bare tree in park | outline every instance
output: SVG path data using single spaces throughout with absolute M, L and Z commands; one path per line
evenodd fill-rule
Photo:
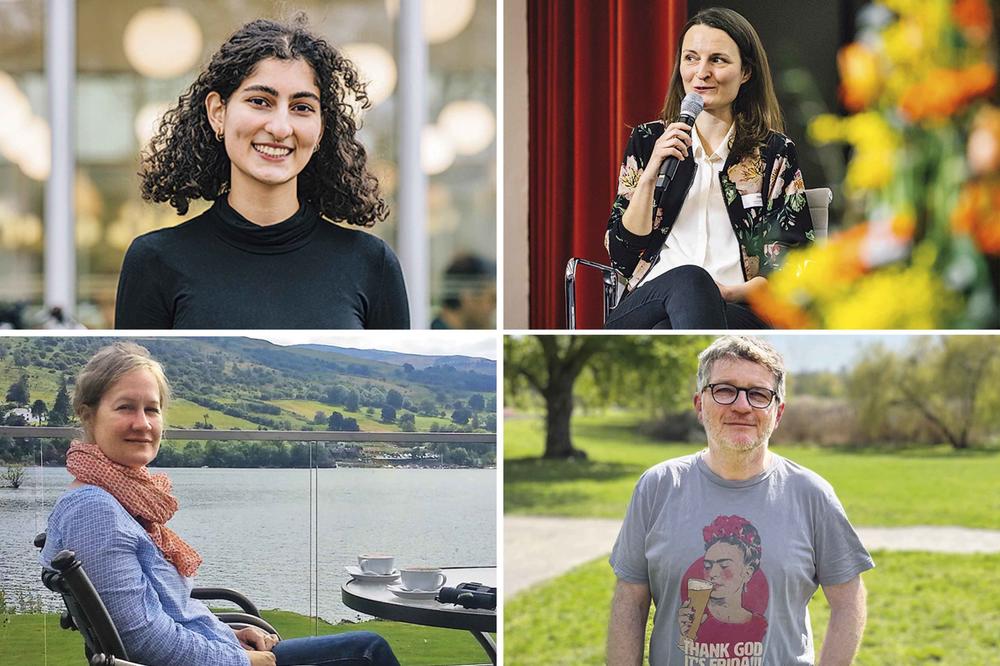
M 873 348 L 855 367 L 848 381 L 849 390 L 863 433 L 870 442 L 893 437 L 890 410 L 900 411 L 910 419 L 923 422 L 929 431 L 956 450 L 970 449 L 985 426 L 997 421 L 1000 408 L 1000 350 L 997 339 L 990 336 L 944 336 L 939 338 L 918 337 L 904 353 L 895 353 L 882 348 Z

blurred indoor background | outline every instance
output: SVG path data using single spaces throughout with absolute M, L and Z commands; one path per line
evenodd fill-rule
M 422 176 L 412 179 L 426 201 L 426 232 L 407 235 L 402 225 L 424 222 L 401 218 L 397 199 L 403 175 L 400 171 L 400 88 L 406 85 L 399 61 L 399 0 L 333 0 L 317 1 L 229 0 L 214 2 L 191 0 L 0 0 L 0 325 L 34 327 L 59 325 L 50 309 L 58 307 L 87 327 L 111 327 L 118 273 L 125 250 L 133 238 L 152 229 L 174 225 L 205 210 L 207 203 L 196 204 L 183 219 L 170 206 L 144 203 L 138 195 L 138 157 L 160 115 L 183 92 L 218 46 L 240 25 L 257 17 L 288 18 L 300 10 L 308 13 L 311 29 L 345 51 L 370 82 L 368 90 L 374 106 L 365 113 L 361 137 L 391 210 L 390 218 L 373 229 L 399 253 L 411 292 L 414 327 L 427 327 L 442 303 L 462 287 L 444 273 L 458 259 L 473 255 L 492 267 L 496 258 L 496 0 L 423 0 L 419 47 L 426 45 L 427 73 L 422 86 L 426 119 L 420 141 L 412 141 L 414 154 L 419 149 Z M 46 213 L 46 186 L 52 172 L 52 59 L 75 63 L 68 129 L 72 134 L 72 171 L 65 191 L 73 193 L 67 225 L 53 227 Z M 61 303 L 47 283 L 57 268 L 46 269 L 46 262 L 69 265 L 46 249 L 46 227 L 75 237 L 75 302 Z M 71 40 L 61 41 L 51 23 L 63 12 L 75 20 L 75 59 Z M 47 41 L 57 50 L 45 53 Z

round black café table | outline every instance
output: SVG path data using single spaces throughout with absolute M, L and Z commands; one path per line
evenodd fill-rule
M 433 599 L 422 600 L 397 597 L 386 588 L 386 583 L 364 582 L 352 579 L 342 585 L 342 600 L 346 606 L 356 611 L 384 619 L 428 626 L 470 631 L 486 652 L 493 664 L 497 663 L 495 643 L 488 633 L 496 633 L 496 610 L 468 609 L 458 605 L 441 603 Z M 445 567 L 441 569 L 447 576 L 446 586 L 454 587 L 461 583 L 475 582 L 490 587 L 496 587 L 496 567 L 475 567 L 467 568 Z

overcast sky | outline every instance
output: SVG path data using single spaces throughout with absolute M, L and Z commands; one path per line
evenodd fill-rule
M 344 331 L 308 333 L 290 332 L 286 333 L 278 332 L 259 337 L 283 346 L 307 344 L 319 344 L 360 349 L 373 349 L 406 353 L 437 356 L 460 355 L 497 360 L 497 334 L 493 331 L 467 331 L 437 330 L 431 331 L 411 330 L 407 331 Z
M 808 334 L 797 333 L 789 334 L 774 333 L 765 336 L 784 357 L 787 370 L 791 372 L 822 370 L 835 371 L 853 365 L 867 347 L 880 342 L 886 348 L 897 351 L 905 348 L 915 336 L 908 334 L 832 334 L 828 333 Z

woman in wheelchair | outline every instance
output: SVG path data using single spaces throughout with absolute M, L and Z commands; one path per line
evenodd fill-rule
M 765 282 L 769 273 L 779 268 L 786 249 L 812 242 L 814 235 L 794 145 L 783 133 L 783 119 L 775 95 L 766 55 L 757 33 L 746 19 L 730 9 L 712 8 L 699 12 L 685 26 L 667 96 L 659 120 L 637 126 L 627 143 L 605 241 L 613 266 L 627 278 L 626 293 L 608 317 L 606 328 L 642 329 L 657 328 L 691 329 L 764 328 L 769 326 L 746 305 L 747 294 Z M 672 120 L 679 116 L 682 98 L 691 93 L 701 96 L 705 106 L 692 126 Z M 672 158 L 678 162 L 673 181 L 663 187 L 656 184 L 664 161 Z
M 381 637 L 370 632 L 281 640 L 252 626 L 235 631 L 218 620 L 203 603 L 191 598 L 192 578 L 202 561 L 195 549 L 165 525 L 179 507 L 167 475 L 150 473 L 146 467 L 157 455 L 170 391 L 161 366 L 143 347 L 119 341 L 98 351 L 78 376 L 72 403 L 83 426 L 84 438 L 72 443 L 67 454 L 67 470 L 75 477 L 68 492 L 59 499 L 49 518 L 46 542 L 40 557 L 46 567 L 63 548 L 75 551 L 112 618 L 130 658 L 156 666 L 186 666 L 199 663 L 220 666 L 254 666 L 292 664 L 399 665 L 391 649 Z

